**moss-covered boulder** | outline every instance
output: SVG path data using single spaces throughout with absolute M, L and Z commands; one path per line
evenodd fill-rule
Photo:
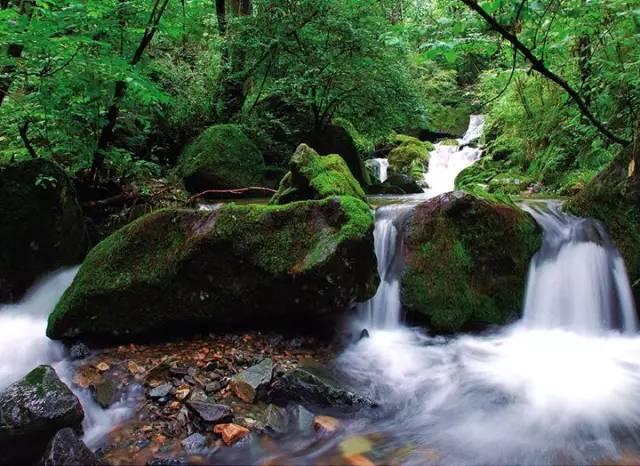
M 43 159 L 37 159 L 0 165 L 0 302 L 13 301 L 19 299 L 30 285 L 40 276 L 54 269 L 79 263 L 89 249 L 89 240 L 81 207 L 78 202 L 75 190 L 70 180 L 62 169 L 54 163 Z
M 84 412 L 78 399 L 60 380 L 51 366 L 38 366 L 23 378 L 6 388 L 0 395 L 0 456 L 0 464 L 28 464 L 39 458 L 45 449 L 49 441 L 59 429 L 68 428 L 79 429 L 84 416 Z
M 418 205 L 407 225 L 405 244 L 407 265 L 402 280 L 402 300 L 412 319 L 426 323 L 435 332 L 452 332 L 482 328 L 494 324 L 503 324 L 517 317 L 521 308 L 529 262 L 540 245 L 541 231 L 530 215 L 514 206 L 496 203 L 460 192 L 441 195 Z
M 628 147 L 621 152 L 612 163 L 593 179 L 582 191 L 567 202 L 566 208 L 577 215 L 599 219 L 607 226 L 610 234 L 625 260 L 636 300 L 636 304 L 640 304 L 640 179 L 638 163 L 640 159 L 640 154 L 634 154 L 633 147 Z
M 166 332 L 201 330 L 226 331 L 233 328 L 293 330 L 321 333 L 333 324 L 335 319 L 356 302 L 365 300 L 374 294 L 378 284 L 372 232 L 374 219 L 367 204 L 352 197 L 345 196 L 316 201 L 297 202 L 283 206 L 225 204 L 211 211 L 179 210 L 159 211 L 136 220 L 98 244 L 86 258 L 73 282 L 49 318 L 47 336 L 57 339 L 70 339 L 78 337 L 161 335 Z
M 382 184 L 372 185 L 367 188 L 369 194 L 382 194 L 393 195 L 416 194 L 423 193 L 424 189 L 410 176 L 402 174 L 392 173 Z
M 186 189 L 193 194 L 208 190 L 218 189 L 223 190 L 261 185 L 265 168 L 263 157 L 257 147 L 247 136 L 240 125 L 225 124 L 212 126 L 206 130 L 188 146 L 180 157 L 178 163 L 178 172 L 183 179 Z
M 390 171 L 394 173 L 409 176 L 417 181 L 421 180 L 428 167 L 429 157 L 430 152 L 433 148 L 432 143 L 420 141 L 419 139 L 404 135 L 395 135 L 393 142 L 398 145 L 388 154 L 389 167 Z
M 304 137 L 304 142 L 314 149 L 321 155 L 338 154 L 344 159 L 352 174 L 359 183 L 363 185 L 371 184 L 371 180 L 364 164 L 364 158 L 358 149 L 358 145 L 349 130 L 339 125 L 332 124 L 325 127 L 321 130 L 312 132 Z
M 366 201 L 366 196 L 360 185 L 352 175 L 344 160 L 338 155 L 334 154 L 322 156 L 305 144 L 301 144 L 292 157 L 289 164 L 290 170 L 281 181 L 278 191 L 272 198 L 271 204 L 284 204 L 296 201 L 314 199 L 322 199 L 332 196 L 339 196 L 348 195 Z

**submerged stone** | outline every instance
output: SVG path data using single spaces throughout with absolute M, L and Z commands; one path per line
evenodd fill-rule
M 251 403 L 255 402 L 260 391 L 263 391 L 271 381 L 273 370 L 273 361 L 268 358 L 258 364 L 247 369 L 234 376 L 231 381 L 231 386 L 232 390 L 236 396 L 247 403 Z
M 93 395 L 95 400 L 102 408 L 106 409 L 119 400 L 120 396 L 117 384 L 114 380 L 110 379 L 106 379 L 93 386 Z
M 289 416 L 286 408 L 277 406 L 273 404 L 269 404 L 265 414 L 265 427 L 272 432 L 276 434 L 282 435 L 287 433 L 289 429 Z
M 95 455 L 77 436 L 71 428 L 65 428 L 58 431 L 50 441 L 42 458 L 39 464 L 42 466 L 77 466 L 81 465 L 88 466 L 93 466 L 99 464 L 98 460 Z
M 14 464 L 18 462 L 30 462 L 40 457 L 49 441 L 57 431 L 66 427 L 78 429 L 85 415 L 78 399 L 65 384 L 61 382 L 53 368 L 49 366 L 38 366 L 23 378 L 6 388 L 0 395 L 0 460 L 0 464 Z
M 318 201 L 299 202 L 281 206 L 227 204 L 212 211 L 180 210 L 162 210 L 138 219 L 107 238 L 93 249 L 49 318 L 47 336 L 56 339 L 149 335 L 210 329 L 218 332 L 238 328 L 287 330 L 291 329 L 319 333 L 332 331 L 335 321 L 357 301 L 366 300 L 374 294 L 379 281 L 373 245 L 373 217 L 367 204 L 353 197 L 346 196 Z
M 272 403 L 283 406 L 291 402 L 296 402 L 311 408 L 320 407 L 333 412 L 337 415 L 343 415 L 355 411 L 376 406 L 375 402 L 351 389 L 338 375 L 328 370 L 317 367 L 304 367 L 300 366 L 287 372 L 273 383 L 268 394 L 268 398 Z
M 187 454 L 194 454 L 199 453 L 203 451 L 208 447 L 208 443 L 207 438 L 199 433 L 193 433 L 193 434 L 184 439 L 181 443 L 181 445 Z
M 402 280 L 402 301 L 414 321 L 425 323 L 435 332 L 452 332 L 485 328 L 490 325 L 501 325 L 517 318 L 521 309 L 529 262 L 540 245 L 541 231 L 531 216 L 515 206 L 494 202 L 461 192 L 455 192 L 438 196 L 418 205 L 408 223 L 405 241 L 406 268 Z

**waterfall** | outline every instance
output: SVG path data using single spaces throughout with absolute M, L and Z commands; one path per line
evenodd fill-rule
M 66 289 L 71 283 L 79 268 L 53 272 L 35 285 L 18 304 L 0 305 L 0 391 L 26 374 L 38 365 L 49 364 L 53 366 L 60 378 L 78 397 L 84 409 L 85 417 L 83 422 L 84 440 L 89 447 L 96 447 L 113 427 L 131 415 L 133 409 L 129 406 L 128 397 L 134 393 L 127 393 L 120 402 L 115 403 L 108 409 L 101 408 L 94 400 L 89 390 L 78 387 L 72 383 L 74 370 L 70 361 L 65 358 L 65 349 L 62 343 L 48 339 L 45 334 L 48 316 Z
M 365 166 L 373 171 L 377 179 L 380 183 L 384 183 L 388 177 L 388 173 L 389 163 L 386 158 L 376 158 L 372 159 L 365 160 Z
M 358 312 L 359 318 L 357 324 L 373 329 L 390 328 L 399 325 L 401 317 L 400 278 L 402 265 L 399 251 L 401 247 L 400 233 L 405 216 L 412 211 L 413 205 L 400 203 L 381 207 L 376 210 L 374 236 L 374 243 L 381 283 L 374 297 L 368 301 L 359 305 Z
M 470 118 L 470 123 L 467 131 L 463 137 L 457 140 L 457 145 L 439 143 L 434 146 L 434 150 L 430 153 L 429 166 L 427 173 L 424 176 L 424 182 L 428 187 L 425 191 L 430 198 L 454 190 L 455 180 L 458 174 L 463 170 L 479 160 L 482 154 L 482 150 L 468 145 L 481 137 L 484 126 L 485 117 L 481 115 L 472 115 Z
M 539 202 L 535 203 L 524 203 L 522 207 L 529 212 L 544 229 L 543 245 L 531 263 L 525 300 L 523 324 L 532 329 L 545 329 L 560 328 L 580 333 L 595 334 L 614 328 L 630 335 L 637 331 L 636 312 L 629 280 L 627 276 L 623 259 L 613 244 L 602 224 L 596 220 L 579 218 L 562 212 L 560 202 Z

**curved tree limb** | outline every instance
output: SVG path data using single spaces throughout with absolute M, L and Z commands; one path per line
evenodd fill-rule
M 460 0 L 479 15 L 488 23 L 490 27 L 513 45 L 515 49 L 525 57 L 532 64 L 532 69 L 558 85 L 566 92 L 576 104 L 581 112 L 591 123 L 598 131 L 612 141 L 625 146 L 632 142 L 615 134 L 605 126 L 602 122 L 598 120 L 584 100 L 574 88 L 563 78 L 547 68 L 543 61 L 539 58 L 513 34 L 500 25 L 497 20 L 486 11 L 474 0 Z

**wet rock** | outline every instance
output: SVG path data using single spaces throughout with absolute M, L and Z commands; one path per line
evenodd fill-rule
M 202 332 L 214 328 L 219 332 L 234 328 L 304 331 L 327 335 L 332 333 L 336 323 L 356 302 L 368 299 L 375 293 L 379 280 L 373 244 L 373 220 L 370 207 L 364 202 L 349 195 L 277 206 L 225 204 L 212 211 L 180 209 L 164 209 L 139 218 L 111 235 L 91 250 L 75 278 L 49 317 L 47 335 L 55 339 L 114 337 L 133 339 L 151 335 L 157 338 L 167 334 Z
M 167 397 L 170 393 L 174 386 L 170 383 L 166 383 L 152 389 L 149 393 L 149 397 L 153 399 L 158 399 Z
M 319 407 L 332 409 L 337 414 L 343 414 L 366 408 L 371 408 L 376 406 L 374 402 L 366 397 L 353 391 L 337 374 L 325 369 L 314 367 L 298 367 L 287 372 L 273 383 L 267 395 L 268 401 L 283 406 L 290 402 L 297 402 L 309 407 Z
M 187 454 L 195 454 L 203 451 L 207 448 L 208 442 L 206 437 L 198 433 L 194 433 L 182 441 L 181 444 L 183 448 Z
M 320 433 L 327 435 L 333 435 L 338 429 L 340 425 L 338 419 L 328 416 L 316 416 L 314 419 L 313 426 L 314 430 Z
M 201 417 L 200 418 L 206 422 L 216 424 L 233 417 L 233 410 L 229 407 L 225 405 L 199 401 L 190 401 L 186 404 Z
M 368 187 L 368 192 L 371 194 L 387 194 L 391 195 L 416 194 L 424 192 L 424 188 L 419 185 L 414 179 L 407 175 L 401 174 L 390 174 L 389 178 L 382 184 L 374 185 Z
M 289 429 L 289 416 L 286 408 L 277 406 L 271 403 L 267 408 L 265 415 L 265 428 L 276 434 L 286 434 Z
M 243 371 L 231 379 L 231 387 L 234 394 L 239 398 L 247 403 L 251 403 L 255 402 L 259 395 L 263 394 L 272 378 L 273 370 L 273 361 L 269 357 L 258 364 Z
M 215 393 L 221 390 L 225 385 L 220 381 L 216 381 L 214 382 L 208 383 L 205 387 L 205 392 L 208 393 Z
M 42 275 L 60 267 L 75 265 L 81 261 L 89 248 L 89 239 L 82 210 L 79 204 L 73 184 L 62 168 L 50 161 L 42 158 L 11 163 L 0 163 L 0 259 L 0 302 L 8 302 L 20 299 L 26 290 Z
M 418 205 L 407 224 L 404 241 L 406 265 L 402 279 L 401 298 L 411 320 L 428 325 L 431 330 L 442 333 L 482 329 L 495 325 L 503 325 L 517 318 L 520 312 L 530 260 L 540 246 L 541 231 L 531 216 L 515 206 L 489 200 L 461 192 L 452 192 L 435 197 Z
M 76 343 L 70 348 L 69 355 L 70 359 L 74 361 L 83 359 L 87 357 L 91 354 L 91 350 L 85 344 L 81 343 Z
M 228 447 L 245 437 L 249 434 L 249 430 L 247 428 L 234 424 L 228 423 L 230 424 L 219 424 L 214 427 L 214 433 L 221 435 L 224 442 Z
M 314 414 L 301 405 L 295 405 L 292 409 L 292 420 L 295 425 L 295 429 L 299 432 L 303 433 L 307 433 L 311 431 L 313 427 L 315 416 Z
M 117 384 L 114 380 L 106 379 L 93 386 L 93 395 L 95 400 L 102 408 L 106 409 L 119 400 L 120 396 Z
M 93 466 L 98 464 L 98 460 L 94 454 L 77 436 L 71 428 L 65 428 L 58 431 L 50 441 L 40 462 L 40 466 L 76 466 L 80 465 L 89 466 Z
M 370 337 L 370 335 L 367 329 L 363 329 L 360 334 L 359 339 L 360 340 L 365 339 Z
M 84 416 L 79 400 L 59 378 L 51 366 L 38 366 L 23 378 L 6 388 L 0 395 L 0 452 L 0 464 L 12 464 L 37 460 L 42 454 L 48 442 L 58 430 L 68 427 L 79 429 Z
M 169 369 L 169 373 L 173 376 L 178 377 L 183 377 L 187 375 L 188 375 L 188 368 L 186 367 L 173 367 Z

